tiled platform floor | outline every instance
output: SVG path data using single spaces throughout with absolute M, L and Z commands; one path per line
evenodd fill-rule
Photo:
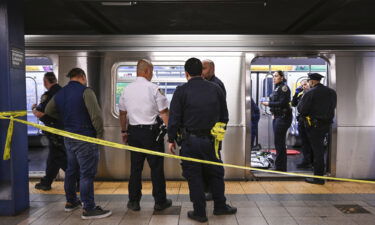
M 335 182 L 329 182 L 325 186 L 312 185 L 296 181 L 284 181 L 282 182 L 226 182 L 228 202 L 238 208 L 237 215 L 221 216 L 212 216 L 212 202 L 208 203 L 207 208 L 209 224 L 232 225 L 240 225 L 251 224 L 260 225 L 267 224 L 271 225 L 296 224 L 317 225 L 370 224 L 375 225 L 375 185 Z M 153 208 L 154 202 L 150 194 L 151 188 L 150 182 L 144 182 L 143 197 L 141 203 L 141 211 L 135 212 L 126 210 L 127 192 L 127 182 L 96 182 L 96 203 L 113 211 L 113 215 L 108 218 L 98 220 L 86 221 L 80 219 L 81 210 L 66 214 L 63 210 L 65 199 L 62 193 L 62 182 L 55 182 L 52 191 L 40 193 L 33 188 L 34 182 L 30 182 L 30 210 L 15 217 L 0 217 L 0 225 L 27 224 L 107 224 L 136 225 L 145 224 L 154 225 L 158 224 L 165 225 L 183 225 L 198 224 L 186 217 L 187 211 L 192 209 L 192 205 L 189 200 L 186 182 L 167 182 L 168 197 L 173 200 L 174 212 L 165 211 L 165 215 L 153 215 Z M 345 214 L 333 206 L 351 204 L 359 205 L 371 213 L 365 214 Z

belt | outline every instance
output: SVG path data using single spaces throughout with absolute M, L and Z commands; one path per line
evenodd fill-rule
M 148 125 L 144 125 L 140 124 L 142 125 L 129 125 L 129 128 L 135 128 L 146 129 L 153 130 L 153 129 L 158 127 L 158 125 L 156 124 Z
M 212 137 L 210 130 L 204 129 L 188 129 L 186 130 L 188 134 L 190 134 L 200 137 Z

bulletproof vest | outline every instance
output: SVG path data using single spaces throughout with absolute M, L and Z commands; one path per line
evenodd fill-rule
M 54 99 L 58 110 L 61 117 L 63 121 L 64 129 L 67 131 L 87 136 L 96 137 L 96 132 L 93 126 L 84 101 L 83 96 L 84 91 L 87 87 L 78 82 L 74 81 L 71 81 L 55 95 Z

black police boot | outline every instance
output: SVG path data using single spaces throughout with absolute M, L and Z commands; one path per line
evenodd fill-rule
M 140 210 L 140 206 L 139 201 L 129 201 L 127 204 L 127 208 L 128 208 L 134 211 L 138 211 Z
M 205 216 L 199 216 L 194 213 L 194 211 L 188 211 L 187 216 L 188 214 L 188 218 L 189 218 L 196 221 L 203 223 L 208 221 L 208 218 Z
M 309 183 L 314 184 L 324 185 L 325 184 L 325 180 L 321 179 L 313 178 L 305 178 L 305 182 Z
M 213 212 L 214 215 L 226 215 L 235 214 L 237 212 L 237 208 L 226 204 L 224 207 L 220 208 L 215 208 Z
M 36 184 L 35 185 L 35 189 L 43 190 L 46 191 L 51 190 L 51 185 L 48 185 L 41 182 L 40 182 Z
M 171 206 L 172 204 L 172 200 L 170 199 L 166 199 L 166 201 L 164 203 L 160 204 L 155 204 L 154 206 L 154 210 L 159 211 L 163 210 Z
M 206 193 L 205 194 L 205 200 L 208 201 L 212 201 L 213 199 L 212 193 L 208 192 Z

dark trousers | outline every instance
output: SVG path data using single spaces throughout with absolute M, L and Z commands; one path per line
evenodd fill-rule
M 251 124 L 251 147 L 254 147 L 255 145 L 255 139 L 257 135 L 258 131 L 258 122 L 255 122 Z
M 283 117 L 275 117 L 273 121 L 274 141 L 276 152 L 276 157 L 275 164 L 276 170 L 281 171 L 287 171 L 287 161 L 286 140 L 286 134 L 291 124 L 292 118 L 291 116 L 287 116 Z
M 182 161 L 181 166 L 182 164 L 183 176 L 187 179 L 190 193 L 190 199 L 193 203 L 193 207 L 196 215 L 202 216 L 206 216 L 206 204 L 204 190 L 204 179 L 207 179 L 212 188 L 212 192 L 214 203 L 214 208 L 219 209 L 224 207 L 226 203 L 226 199 L 224 195 L 225 188 L 224 179 L 224 168 L 221 166 L 210 165 L 187 161 Z M 182 143 L 182 147 L 179 155 L 189 157 L 200 159 L 217 162 L 222 162 L 221 160 L 216 158 L 213 141 L 211 137 L 198 137 L 194 135 L 188 135 Z
M 324 158 L 325 152 L 324 139 L 326 135 L 329 131 L 329 125 L 321 125 L 323 126 L 313 127 L 307 127 L 306 130 L 309 141 L 310 141 L 313 152 L 313 159 L 314 175 L 323 176 L 325 172 L 325 162 Z
M 210 183 L 210 177 L 203 177 L 204 183 L 204 192 L 207 193 L 208 193 L 212 194 L 212 188 L 213 188 Z M 220 142 L 219 145 L 219 149 L 218 153 L 221 160 L 221 154 L 222 142 Z
M 142 153 L 135 152 L 131 152 L 131 171 L 129 183 L 128 187 L 129 191 L 129 201 L 140 201 L 142 194 L 142 172 L 144 164 L 146 158 L 151 169 L 151 177 L 153 188 L 152 193 L 156 204 L 163 204 L 166 200 L 166 186 L 164 172 L 164 158 L 159 156 L 150 155 Z M 155 140 L 158 134 L 158 130 L 152 130 L 145 128 L 131 127 L 130 126 L 128 130 L 129 134 L 128 141 L 129 145 L 132 146 L 160 152 L 164 152 L 164 143 L 157 143 Z
M 41 179 L 41 183 L 45 185 L 50 186 L 61 168 L 64 171 L 66 171 L 67 165 L 67 158 L 64 144 L 64 140 L 63 137 L 57 135 L 49 134 L 47 136 L 49 140 L 49 151 L 47 160 L 46 171 L 45 169 L 46 175 Z
M 94 191 L 94 180 L 97 170 L 98 163 L 99 159 L 99 152 L 98 145 L 68 138 L 64 138 L 65 145 L 67 152 L 68 165 L 66 170 L 65 177 L 64 187 L 66 195 L 67 202 L 73 203 L 77 201 L 76 186 L 77 178 L 80 177 L 80 196 L 83 203 L 83 208 L 86 210 L 91 210 L 95 208 Z
M 302 144 L 302 148 L 303 158 L 302 163 L 305 164 L 312 164 L 313 162 L 313 154 L 310 142 L 307 134 L 306 129 L 303 123 L 298 123 L 298 129 L 300 138 L 301 136 Z

